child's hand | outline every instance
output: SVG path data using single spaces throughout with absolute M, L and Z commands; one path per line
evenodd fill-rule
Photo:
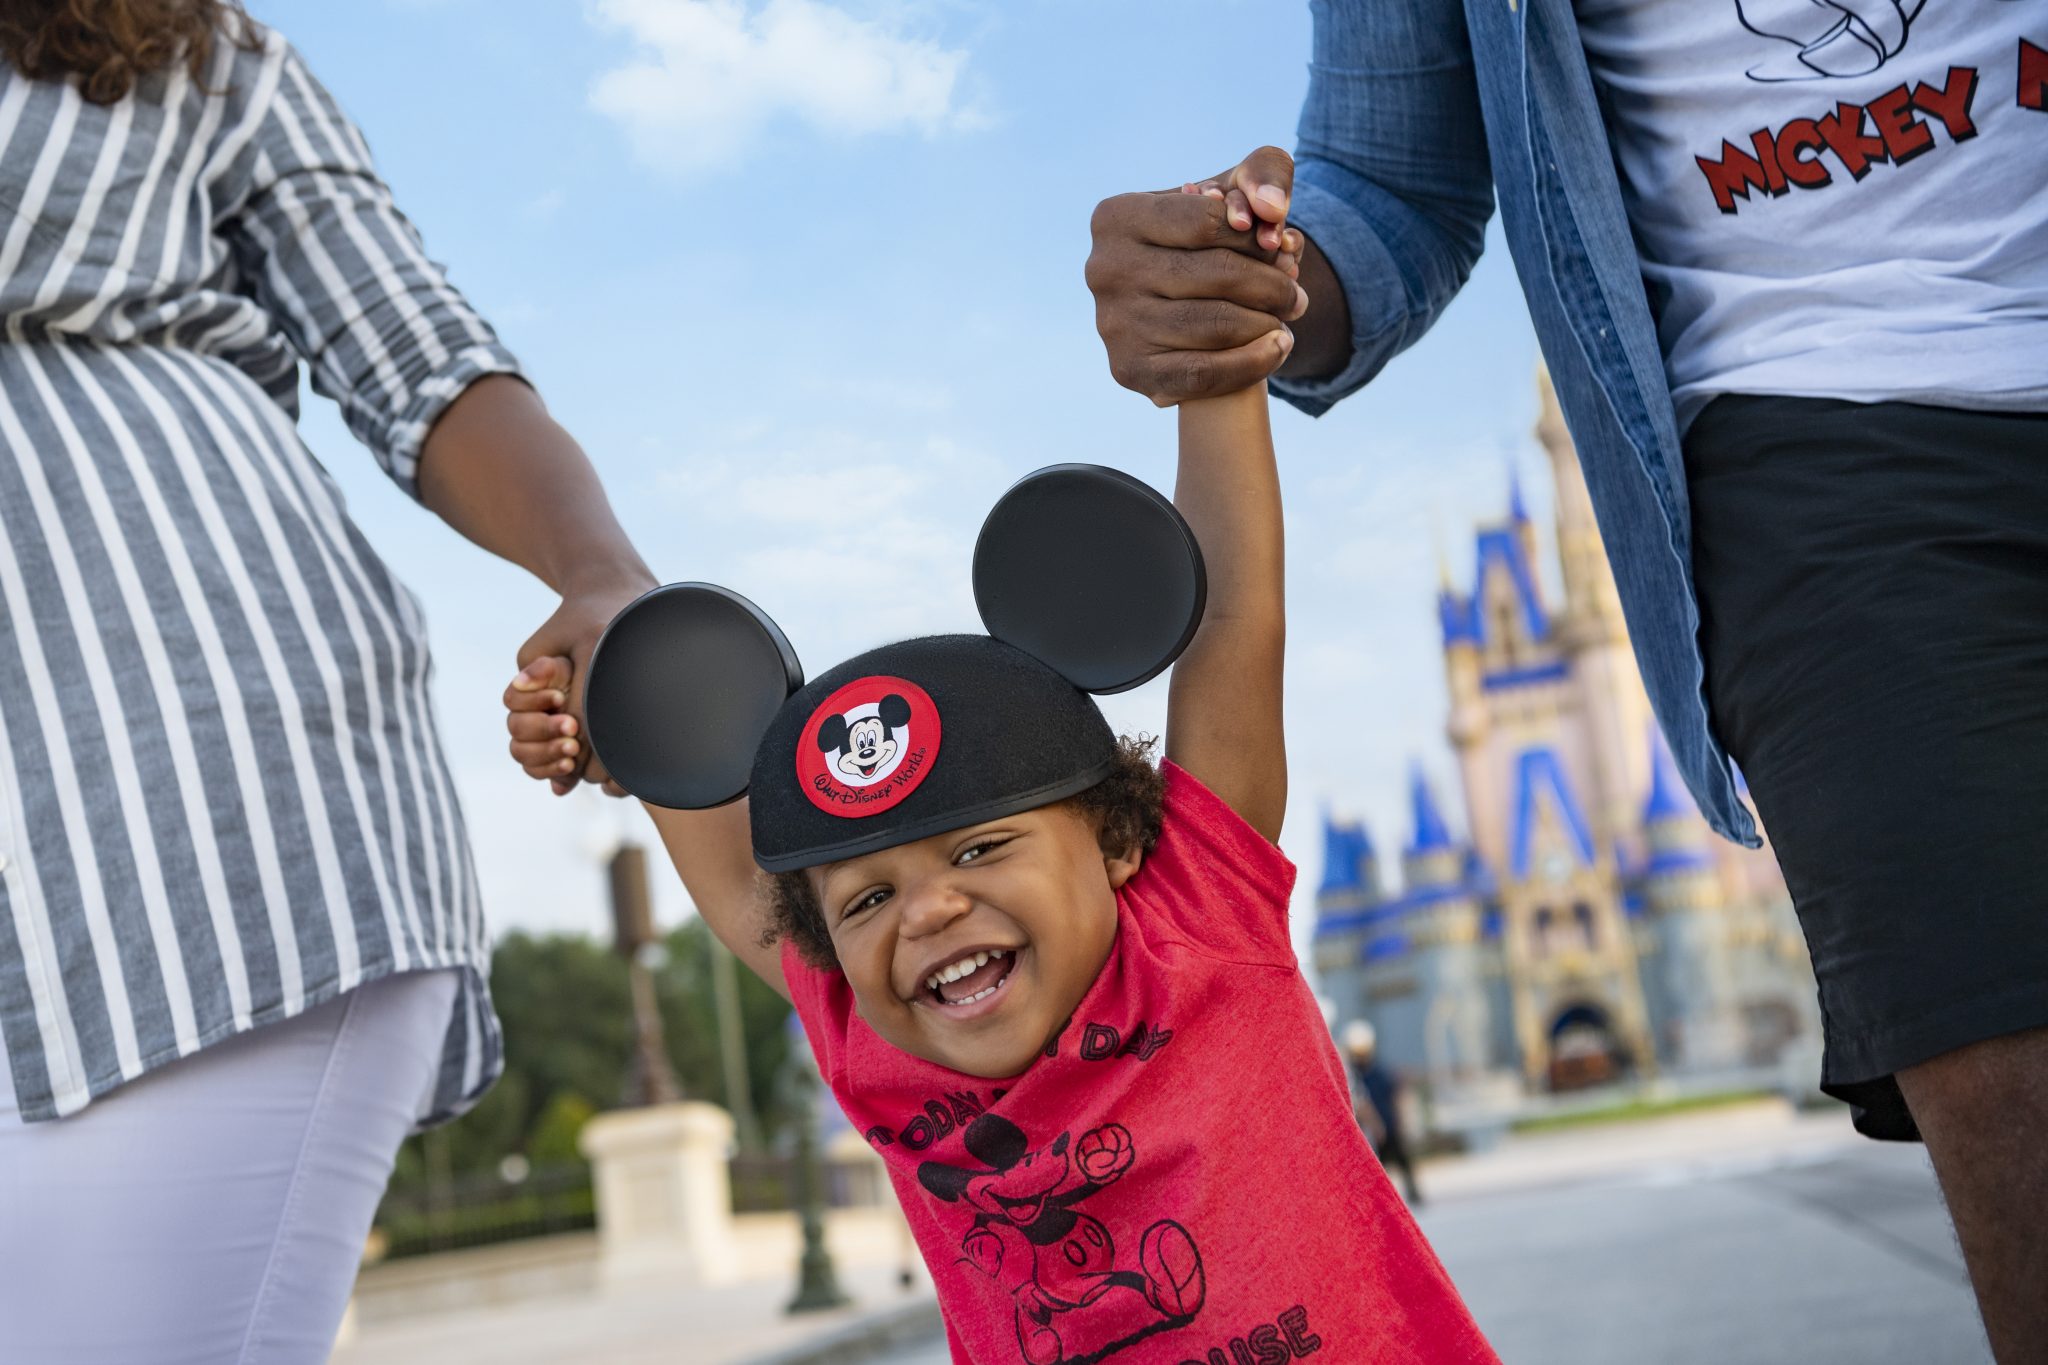
M 533 779 L 548 781 L 557 797 L 575 788 L 576 778 L 586 759 L 576 718 L 564 712 L 572 676 L 572 663 L 567 657 L 553 656 L 533 660 L 511 681 L 504 694 L 512 759 Z
M 1185 183 L 1180 190 L 1184 194 L 1196 194 L 1224 202 L 1227 222 L 1233 228 L 1244 232 L 1257 228 L 1255 237 L 1260 246 L 1277 252 L 1272 263 L 1298 281 L 1304 238 L 1299 230 L 1285 224 L 1260 221 L 1244 191 L 1234 186 L 1227 190 L 1214 178 L 1205 181 Z

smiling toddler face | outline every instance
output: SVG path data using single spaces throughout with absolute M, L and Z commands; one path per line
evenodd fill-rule
M 1143 855 L 1114 856 L 1103 853 L 1093 820 L 1072 805 L 1061 802 L 806 871 L 833 945 L 863 1018 L 886 1043 L 967 1075 L 1003 1079 L 1023 1072 L 1070 1017 L 1106 961 L 1116 933 L 1116 891 L 1136 870 Z

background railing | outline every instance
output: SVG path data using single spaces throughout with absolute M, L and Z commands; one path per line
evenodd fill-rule
M 796 1207 L 795 1158 L 788 1156 L 735 1156 L 730 1163 L 733 1212 L 748 1213 L 780 1211 Z M 886 1202 L 890 1196 L 879 1163 L 824 1161 L 824 1197 L 827 1208 L 871 1207 Z
M 494 1175 L 466 1176 L 420 1193 L 388 1193 L 378 1211 L 375 1236 L 382 1238 L 381 1255 L 386 1260 L 595 1228 L 596 1214 L 590 1167 L 580 1164 L 536 1169 L 514 1184 Z
M 535 1169 L 514 1183 L 495 1175 L 461 1177 L 427 1193 L 393 1191 L 384 1199 L 376 1218 L 377 1258 L 387 1260 L 591 1229 L 597 1224 L 590 1167 L 579 1163 Z M 735 1156 L 729 1163 L 734 1214 L 783 1211 L 795 1207 L 795 1161 L 789 1156 Z M 825 1162 L 824 1194 L 829 1208 L 873 1207 L 891 1198 L 877 1162 Z

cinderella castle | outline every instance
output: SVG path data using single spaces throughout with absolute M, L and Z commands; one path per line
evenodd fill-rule
M 1458 591 L 1446 570 L 1438 598 L 1452 746 L 1461 783 L 1462 832 L 1445 817 L 1446 805 L 1418 765 L 1410 775 L 1411 823 L 1395 889 L 1363 824 L 1327 819 L 1313 958 L 1338 1023 L 1361 1017 L 1375 1025 L 1382 1063 L 1441 1098 L 1481 1088 L 1539 1094 L 1620 1080 L 1770 1067 L 1794 1044 L 1817 1036 L 1814 981 L 1780 871 L 1768 849 L 1749 851 L 1714 837 L 1692 804 L 1657 731 L 1626 633 L 1618 596 L 1574 449 L 1545 377 L 1537 435 L 1553 468 L 1563 601 L 1550 601 L 1539 575 L 1537 534 L 1513 482 L 1505 521 L 1478 529 L 1470 590 Z

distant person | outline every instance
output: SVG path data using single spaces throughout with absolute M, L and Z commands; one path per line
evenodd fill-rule
M 1542 351 L 1581 460 L 1649 698 L 1702 814 L 1725 837 L 1757 841 L 1728 762 L 1739 761 L 1791 889 L 1819 983 L 1826 1052 L 1820 1080 L 1871 1137 L 1926 1140 L 1996 1355 L 2007 1364 L 2048 1358 L 2048 937 L 2039 883 L 2048 859 L 2048 223 L 2048 26 L 2039 0 L 1485 0 L 1317 0 L 1310 86 L 1299 124 L 1299 168 L 1268 148 L 1214 179 L 1225 202 L 1172 192 L 1118 195 L 1095 208 L 1088 274 L 1113 376 L 1159 403 L 1226 393 L 1273 371 L 1272 331 L 1293 331 L 1273 391 L 1313 415 L 1355 392 L 1438 319 L 1478 258 L 1496 197 Z M 1265 263 L 1284 220 L 1306 233 L 1298 281 Z
M 1345 1025 L 1341 1038 L 1358 1092 L 1356 1102 L 1358 1119 L 1383 1167 L 1399 1170 L 1409 1206 L 1420 1207 L 1423 1203 L 1404 1137 L 1396 1080 L 1378 1059 L 1374 1026 L 1368 1021 L 1356 1018 Z
M 986 636 L 938 636 L 885 645 L 825 671 L 782 703 L 757 750 L 748 800 L 708 811 L 651 810 L 698 912 L 731 949 L 794 1002 L 835 1099 L 884 1160 L 936 1284 L 956 1362 L 1176 1365 L 1188 1359 L 1479 1362 L 1496 1358 L 1370 1152 L 1353 1116 L 1339 1058 L 1291 946 L 1286 913 L 1295 870 L 1275 844 L 1285 808 L 1281 506 L 1263 391 L 1183 407 L 1176 498 L 1208 564 L 1208 609 L 1171 678 L 1163 772 L 1137 741 L 1116 738 L 1092 698 L 1043 660 Z M 641 692 L 652 710 L 617 719 L 623 731 L 689 723 L 664 706 L 665 679 L 627 674 L 591 686 Z M 545 744 L 544 710 L 515 709 L 511 720 Z M 566 684 L 566 659 L 544 677 Z
M 460 812 L 436 735 L 421 607 L 350 523 L 335 485 L 295 431 L 300 362 L 393 479 L 468 538 L 533 570 L 564 598 L 524 654 L 585 656 L 608 617 L 650 583 L 576 444 L 550 419 L 491 330 L 444 278 L 376 175 L 361 137 L 284 39 L 220 0 L 13 0 L 0 12 L 0 861 L 0 1359 L 102 1365 L 306 1365 L 327 1359 L 396 1150 L 408 1132 L 471 1107 L 500 1072 L 501 1042 L 484 983 L 490 954 Z M 565 713 L 550 780 L 580 774 Z

